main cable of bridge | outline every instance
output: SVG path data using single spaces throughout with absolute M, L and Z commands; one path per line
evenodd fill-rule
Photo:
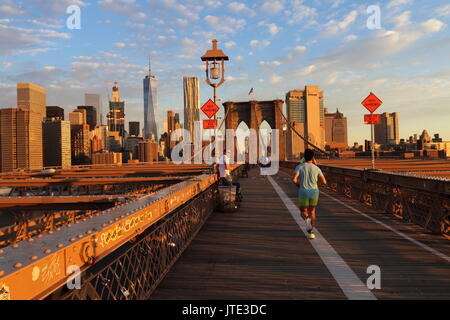
M 291 124 L 277 104 L 277 107 L 279 111 L 286 123 L 294 133 L 302 139 L 305 143 L 318 151 L 323 154 L 329 156 L 330 154 L 324 150 L 312 143 L 298 132 Z M 217 130 L 221 130 L 221 129 L 227 118 L 229 114 L 230 110 L 229 108 L 226 112 L 226 113 Z M 201 152 L 202 154 L 207 146 L 208 145 L 206 145 L 202 147 L 202 149 L 191 157 L 191 161 L 195 159 L 195 157 L 199 155 Z M 216 140 L 216 135 L 215 138 Z
M 286 123 L 294 133 L 298 135 L 304 142 L 312 147 L 321 153 L 326 155 L 329 156 L 329 153 L 322 149 L 312 143 L 307 139 L 300 134 L 291 124 L 277 104 L 277 107 L 280 113 L 284 119 Z

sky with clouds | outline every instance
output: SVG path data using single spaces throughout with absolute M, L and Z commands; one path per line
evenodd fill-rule
M 398 112 L 400 117 L 400 134 L 403 139 L 426 128 L 430 133 L 440 133 L 445 140 L 450 140 L 450 5 L 448 0 L 415 0 L 363 1 L 339 0 L 266 0 L 251 1 L 199 0 L 30 0 L 24 1 L 0 0 L 0 107 L 16 107 L 16 82 L 32 82 L 47 88 L 47 105 L 60 105 L 68 111 L 84 103 L 84 93 L 102 94 L 103 108 L 107 108 L 108 93 L 115 80 L 119 82 L 122 97 L 126 102 L 126 121 L 138 121 L 143 119 L 142 80 L 148 69 L 148 56 L 151 55 L 153 72 L 159 79 L 158 93 L 160 129 L 168 109 L 183 114 L 182 76 L 204 77 L 204 67 L 199 57 L 211 46 L 210 39 L 219 39 L 219 45 L 230 58 L 227 68 L 227 80 L 218 92 L 220 100 L 249 101 L 248 91 L 253 87 L 254 93 L 251 99 L 262 100 L 284 99 L 286 91 L 308 85 L 319 85 L 325 92 L 326 106 L 331 112 L 338 108 L 349 118 L 349 143 L 360 142 L 370 137 L 370 130 L 363 122 L 364 110 L 360 103 L 372 90 L 384 101 L 381 112 Z M 81 30 L 71 30 L 66 27 L 67 7 L 74 4 L 81 8 Z M 371 31 L 367 27 L 369 5 L 378 5 L 381 9 L 381 29 Z M 202 102 L 211 97 L 213 90 L 201 81 Z

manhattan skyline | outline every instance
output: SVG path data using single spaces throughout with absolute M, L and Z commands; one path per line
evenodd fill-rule
M 83 103 L 84 93 L 100 93 L 104 104 L 114 81 L 118 81 L 123 99 L 127 104 L 126 121 L 143 121 L 142 80 L 146 74 L 148 53 L 152 55 L 153 73 L 159 78 L 158 99 L 159 105 L 158 118 L 163 119 L 168 109 L 183 114 L 183 76 L 199 77 L 202 104 L 212 96 L 212 90 L 203 82 L 204 74 L 200 56 L 209 46 L 210 39 L 217 38 L 230 59 L 227 69 L 227 80 L 218 92 L 222 102 L 284 98 L 287 91 L 307 85 L 319 85 L 325 94 L 325 106 L 333 112 L 337 108 L 348 117 L 349 143 L 362 142 L 370 137 L 370 130 L 363 122 L 363 116 L 366 112 L 360 103 L 372 90 L 385 102 L 378 112 L 398 112 L 401 119 L 400 137 L 405 138 L 426 128 L 430 134 L 439 133 L 448 141 L 450 130 L 446 124 L 450 115 L 449 69 L 450 63 L 446 57 L 450 44 L 449 38 L 450 6 L 446 1 L 430 1 L 426 3 L 404 0 L 380 1 L 381 15 L 381 29 L 369 30 L 366 25 L 369 16 L 366 10 L 372 2 L 341 1 L 262 1 L 256 4 L 250 1 L 231 2 L 207 0 L 192 0 L 187 3 L 173 0 L 147 1 L 104 0 L 98 1 L 61 1 L 54 3 L 37 0 L 28 3 L 6 0 L 0 8 L 0 39 L 2 43 L 0 63 L 0 107 L 15 107 L 16 82 L 33 82 L 47 89 L 47 105 L 58 105 L 65 108 L 66 112 Z M 71 30 L 66 27 L 67 7 L 75 3 L 81 7 L 81 30 Z M 254 95 L 248 96 L 249 88 L 254 88 Z

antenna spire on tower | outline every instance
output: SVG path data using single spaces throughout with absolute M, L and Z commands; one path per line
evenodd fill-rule
M 149 76 L 153 75 L 152 74 L 151 69 L 151 56 L 149 53 Z

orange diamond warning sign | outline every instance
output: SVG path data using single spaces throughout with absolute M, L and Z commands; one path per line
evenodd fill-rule
M 370 94 L 362 103 L 363 106 L 372 113 L 376 111 L 382 104 L 383 103 L 375 94 L 371 92 Z
M 201 108 L 201 109 L 205 115 L 209 118 L 212 118 L 220 109 L 210 98 Z

